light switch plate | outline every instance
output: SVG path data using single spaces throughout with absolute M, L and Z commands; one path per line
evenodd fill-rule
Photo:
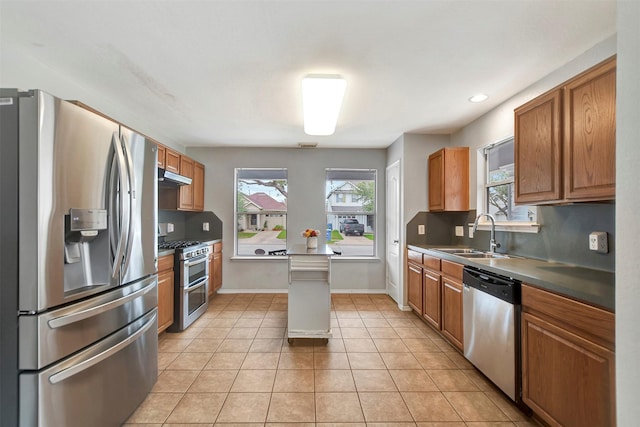
M 469 238 L 473 238 L 474 236 L 473 226 L 469 226 L 468 228 L 469 234 Z
M 418 226 L 418 234 L 420 235 L 424 235 L 425 233 L 425 225 L 421 224 L 419 225 Z
M 169 233 L 174 232 L 174 224 L 172 223 L 167 223 L 167 232 Z
M 202 225 L 202 230 L 205 231 L 209 231 L 209 222 L 203 222 Z
M 464 235 L 464 227 L 462 226 L 456 226 L 455 229 L 455 236 L 459 237 L 463 237 Z

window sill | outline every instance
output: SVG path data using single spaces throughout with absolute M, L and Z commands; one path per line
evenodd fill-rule
M 513 222 L 509 223 L 505 222 L 495 222 L 495 230 L 498 231 L 510 232 L 525 233 L 538 233 L 541 227 L 541 225 L 537 223 L 523 222 Z M 483 231 L 491 231 L 491 222 L 482 222 L 478 224 L 477 229 Z M 468 223 L 469 227 L 473 227 L 473 223 Z

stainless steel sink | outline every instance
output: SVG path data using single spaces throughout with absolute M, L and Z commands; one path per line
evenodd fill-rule
M 509 256 L 505 254 L 492 253 L 484 252 L 477 252 L 473 253 L 454 253 L 454 256 L 455 255 L 466 258 L 482 259 L 493 258 L 509 258 Z
M 462 254 L 481 253 L 483 252 L 475 249 L 459 248 L 436 248 L 432 250 L 434 250 L 450 254 L 457 254 L 455 255 Z
M 498 253 L 486 252 L 480 250 L 469 248 L 435 248 L 431 250 L 433 250 L 470 259 L 491 259 L 508 258 L 512 258 L 512 256 L 505 254 Z

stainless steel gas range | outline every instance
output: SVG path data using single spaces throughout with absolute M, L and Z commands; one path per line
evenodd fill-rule
M 159 243 L 159 249 L 174 249 L 175 253 L 174 268 L 175 279 L 174 296 L 174 323 L 167 329 L 171 332 L 178 332 L 187 328 L 208 309 L 209 264 L 208 260 L 209 246 L 205 243 L 197 241 L 171 241 Z

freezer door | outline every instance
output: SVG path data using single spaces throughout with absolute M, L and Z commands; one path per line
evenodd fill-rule
M 156 144 L 148 141 L 142 136 L 122 126 L 121 131 L 121 141 L 125 157 L 125 163 L 130 186 L 133 190 L 130 195 L 129 212 L 125 213 L 130 215 L 129 229 L 122 231 L 126 235 L 125 256 L 122 277 L 122 283 L 128 283 L 157 272 L 157 161 L 157 149 Z
M 157 307 L 157 276 L 154 275 L 146 279 L 135 283 L 69 306 L 37 315 L 24 315 L 19 317 L 19 328 L 21 332 L 19 343 L 19 370 L 37 370 L 49 365 L 82 349 L 122 328 Z
M 121 277 L 114 275 L 110 244 L 110 230 L 106 229 L 108 221 L 108 206 L 109 176 L 114 155 L 112 138 L 119 135 L 119 125 L 68 102 L 63 101 L 41 91 L 34 91 L 33 96 L 20 98 L 19 117 L 19 202 L 19 248 L 15 258 L 19 265 L 19 310 L 25 312 L 39 312 L 119 286 Z
M 24 373 L 20 375 L 20 391 L 19 426 L 55 427 L 119 426 L 129 417 L 146 397 L 157 379 L 157 309 L 110 336 L 72 357 L 37 373 Z

